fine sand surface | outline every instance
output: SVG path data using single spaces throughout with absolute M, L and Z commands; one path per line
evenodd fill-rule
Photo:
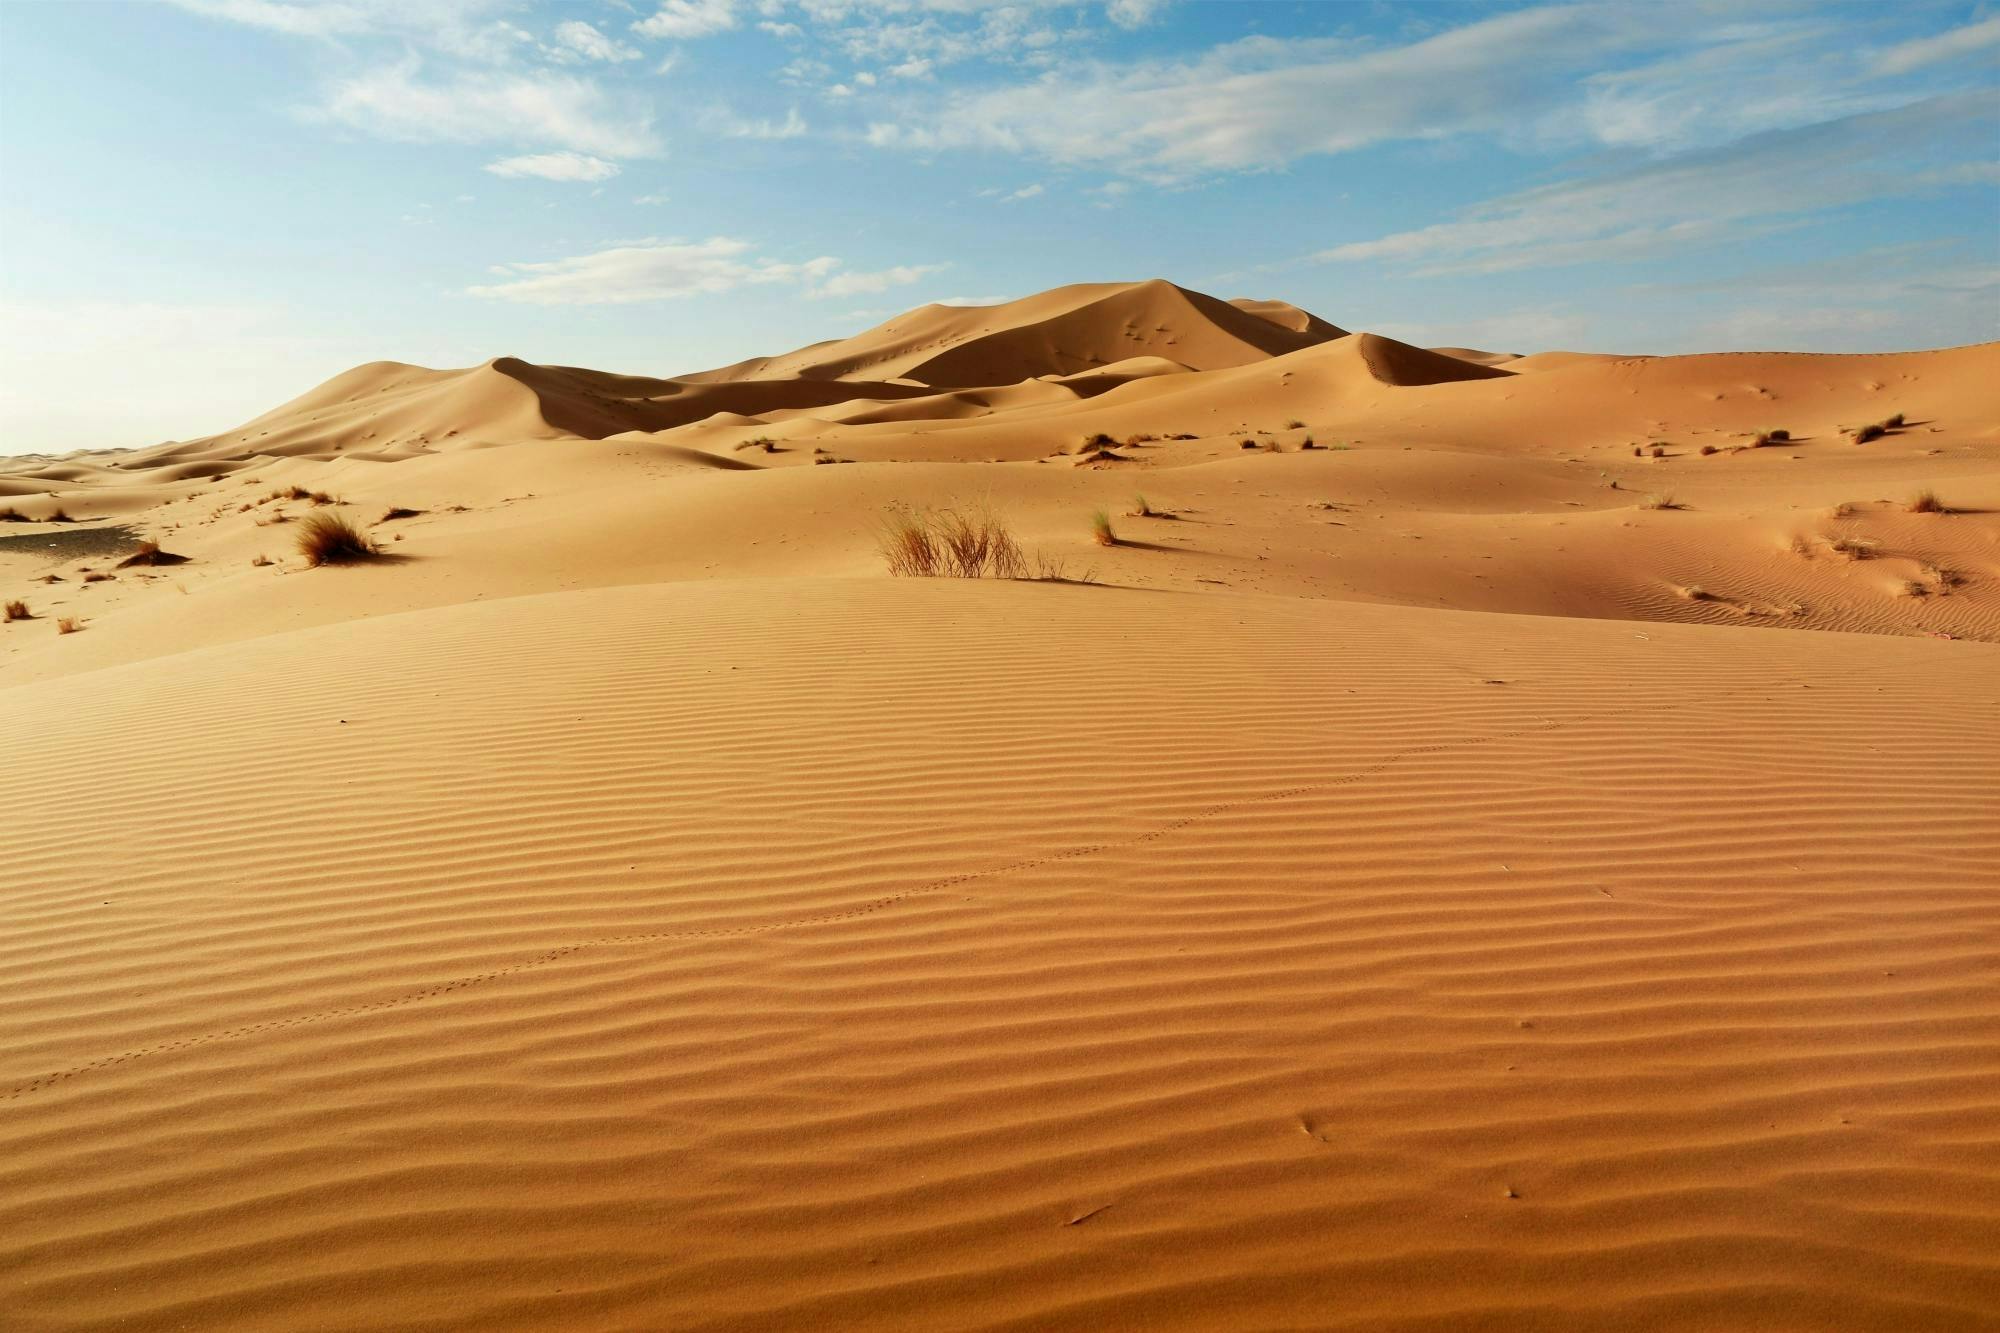
M 0 625 L 0 805 L 0 1328 L 731 1328 L 1969 1329 L 2000 1326 L 2000 454 L 1999 345 L 1875 356 L 1615 357 L 1406 347 L 1293 308 L 1145 283 L 1071 287 L 995 308 L 925 307 L 850 340 L 655 380 L 499 359 L 468 371 L 365 365 L 233 432 L 127 452 L 16 460 L 1 485 L 0 585 L 32 617 Z M 991 511 L 1058 580 L 889 579 L 875 545 L 895 505 Z M 389 559 L 308 569 L 293 534 L 323 511 L 368 527 Z M 120 565 L 142 535 L 185 563 Z M 1841 428 L 1904 418 L 1865 444 Z

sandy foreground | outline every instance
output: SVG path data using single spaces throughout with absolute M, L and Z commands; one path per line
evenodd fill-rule
M 668 380 L 497 361 L 462 371 L 367 365 L 229 434 L 131 452 L 14 460 L 1 485 L 0 592 L 30 614 L 0 626 L 0 803 L 0 1324 L 10 1328 L 771 1328 L 1962 1329 L 2000 1326 L 2000 397 L 2000 345 L 1876 356 L 1606 357 L 1407 348 L 1268 301 L 1231 303 L 1152 282 L 1063 289 L 998 308 L 927 307 L 844 342 Z M 893 505 L 990 510 L 1057 579 L 890 579 L 877 530 Z M 293 536 L 314 512 L 348 514 L 390 558 L 308 569 Z M 118 565 L 144 536 L 185 563 Z

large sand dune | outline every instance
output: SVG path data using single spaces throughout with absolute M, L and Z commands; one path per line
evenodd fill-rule
M 2000 1320 L 2000 345 L 1867 356 L 1634 357 L 1412 348 L 1273 301 L 1223 301 L 1159 282 L 1070 287 L 996 307 L 927 307 L 841 342 L 664 380 L 497 359 L 469 370 L 363 365 L 223 436 L 18 464 L 1 482 L 0 591 L 31 614 L 0 625 L 0 801 L 0 1324 L 8 1328 L 747 1328 L 1976 1329 Z M 987 509 L 1064 578 L 997 582 L 887 578 L 877 526 L 894 507 Z M 293 534 L 324 512 L 353 517 L 390 558 L 307 569 Z M 144 536 L 186 563 L 119 565 Z

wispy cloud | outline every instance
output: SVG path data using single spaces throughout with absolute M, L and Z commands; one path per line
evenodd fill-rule
M 643 36 L 676 40 L 689 40 L 711 36 L 735 28 L 738 23 L 735 0 L 667 0 L 653 15 L 632 25 L 634 31 Z
M 750 241 L 720 236 L 697 242 L 649 239 L 554 261 L 502 264 L 493 270 L 499 281 L 467 288 L 471 295 L 547 306 L 633 304 L 721 293 L 752 285 L 795 284 L 813 299 L 872 293 L 911 283 L 942 269 L 943 265 L 903 265 L 875 272 L 841 272 L 843 262 L 829 255 L 798 262 L 756 256 Z
M 367 69 L 335 82 L 315 112 L 319 117 L 377 137 L 408 142 L 514 143 L 551 146 L 609 158 L 648 156 L 659 149 L 646 103 L 614 97 L 585 76 L 548 70 L 461 69 L 429 80 L 414 57 L 389 65 Z
M 1717 239 L 1785 226 L 1798 215 L 1909 193 L 1924 167 L 1959 154 L 1987 151 L 1988 128 L 2000 110 L 2000 92 L 1946 95 L 1908 106 L 1750 137 L 1738 143 L 1653 163 L 1602 178 L 1549 185 L 1501 197 L 1471 208 L 1461 219 L 1329 248 L 1312 257 L 1320 261 L 1408 264 L 1422 274 L 1481 273 L 1555 265 L 1647 258 Z
M 896 266 L 881 271 L 837 273 L 820 281 L 809 294 L 815 298 L 824 298 L 879 293 L 892 287 L 908 285 L 947 268 L 946 264 Z
M 497 176 L 512 178 L 529 177 L 561 182 L 598 182 L 617 175 L 621 169 L 617 164 L 599 158 L 573 152 L 555 152 L 512 157 L 488 164 L 484 170 Z
M 808 132 L 809 127 L 797 108 L 790 108 L 781 122 L 766 118 L 751 120 L 739 118 L 726 111 L 713 110 L 704 116 L 704 123 L 715 132 L 730 138 L 761 140 L 780 140 L 801 137 Z
M 565 62 L 590 61 L 612 63 L 621 63 L 641 58 L 643 53 L 635 47 L 608 36 L 589 23 L 579 20 L 560 22 L 553 31 L 550 51 L 552 58 Z
M 1883 51 L 1875 61 L 1876 73 L 1888 76 L 1899 76 L 1930 65 L 1959 58 L 2000 46 L 2000 14 L 1934 36 L 1907 41 Z

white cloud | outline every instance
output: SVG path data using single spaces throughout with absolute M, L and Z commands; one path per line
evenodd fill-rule
M 1803 214 L 1883 198 L 1904 198 L 1920 186 L 1926 164 L 1985 149 L 1986 128 L 2000 111 L 2000 92 L 1945 95 L 1905 107 L 1760 135 L 1720 149 L 1691 153 L 1601 178 L 1538 187 L 1481 203 L 1458 220 L 1329 248 L 1312 257 L 1317 260 L 1415 265 L 1421 274 L 1484 273 L 1543 266 L 1649 258 L 1693 245 L 1785 228 Z
M 635 197 L 633 203 L 640 205 L 661 205 L 669 202 L 671 196 L 664 192 L 655 192 Z
M 1045 186 L 1041 183 L 1037 182 L 1008 193 L 1002 196 L 1001 202 L 1008 202 L 1032 199 L 1045 193 Z
M 1116 67 L 1096 61 L 1062 69 L 1027 83 L 948 94 L 939 106 L 911 107 L 905 121 L 875 127 L 870 142 L 921 149 L 982 147 L 1029 154 L 1068 164 L 1096 164 L 1123 172 L 1180 177 L 1211 171 L 1275 167 L 1303 155 L 1339 153 L 1394 139 L 1437 139 L 1466 132 L 1529 138 L 1557 102 L 1574 98 L 1573 81 L 1612 56 L 1668 41 L 1649 13 L 1604 5 L 1510 12 L 1402 46 L 1376 49 L 1343 39 L 1243 38 L 1188 61 L 1150 60 Z
M 952 87 L 929 99 L 909 93 L 877 113 L 867 141 L 882 148 L 998 150 L 1165 183 L 1212 173 L 1280 168 L 1302 157 L 1345 153 L 1388 142 L 1439 142 L 1470 135 L 1527 153 L 1605 148 L 1661 153 L 1721 144 L 1744 136 L 1904 105 L 1941 90 L 1872 83 L 1859 75 L 1851 23 L 1801 5 L 1740 14 L 1723 0 L 1682 0 L 1686 24 L 1660 23 L 1658 8 L 1604 2 L 1516 9 L 1391 45 L 1375 39 L 1245 37 L 1189 56 L 1128 61 L 1074 60 L 1027 81 Z M 885 23 L 844 39 L 853 54 L 944 62 L 961 54 L 949 45 L 920 51 L 922 29 Z M 2000 18 L 1889 53 L 1890 65 L 1966 51 L 2000 38 Z
M 530 177 L 559 182 L 594 182 L 604 180 L 619 174 L 618 164 L 587 155 L 565 151 L 508 158 L 488 164 L 483 170 L 498 176 L 510 178 Z
M 758 22 L 759 29 L 774 37 L 781 39 L 791 39 L 803 36 L 803 30 L 797 23 L 767 21 Z
M 947 264 L 897 266 L 876 272 L 839 273 L 826 278 L 808 294 L 815 298 L 823 298 L 878 293 L 895 286 L 909 285 L 931 274 L 943 271 Z
M 1128 29 L 1134 29 L 1151 24 L 1172 0 L 1106 0 L 1105 9 L 1107 17 L 1117 26 Z
M 873 293 L 908 284 L 941 269 L 943 265 L 909 265 L 873 272 L 840 273 L 841 261 L 826 255 L 798 263 L 754 256 L 750 242 L 726 236 L 698 242 L 648 239 L 553 261 L 497 265 L 491 270 L 502 281 L 468 287 L 468 294 L 540 305 L 633 304 L 720 293 L 751 285 L 792 284 L 817 298 Z
M 658 150 L 649 110 L 641 104 L 616 101 L 587 77 L 545 70 L 523 73 L 494 70 L 459 71 L 434 82 L 425 80 L 415 58 L 365 71 L 334 83 L 317 116 L 381 138 L 409 142 L 513 142 L 550 145 L 605 157 L 647 156 Z
M 552 53 L 559 60 L 619 63 L 640 58 L 642 54 L 638 49 L 609 37 L 587 22 L 572 20 L 558 24 L 553 34 L 555 44 Z
M 710 112 L 703 120 L 724 137 L 763 140 L 781 140 L 805 136 L 809 128 L 797 109 L 792 107 L 781 122 L 768 119 L 743 120 L 721 111 Z
M 324 40 L 376 36 L 393 36 L 427 48 L 481 61 L 505 61 L 516 50 L 533 43 L 532 35 L 499 16 L 519 6 L 514 0 L 206 0 L 166 0 L 175 7 L 210 18 L 296 37 Z
M 644 36 L 677 40 L 690 40 L 714 35 L 734 28 L 737 24 L 735 0 L 667 0 L 655 14 L 632 25 L 634 31 Z
M 1899 76 L 1931 64 L 1953 59 L 2000 45 L 2000 14 L 1930 37 L 1908 41 L 1883 51 L 1875 60 L 1875 71 L 1880 75 Z

